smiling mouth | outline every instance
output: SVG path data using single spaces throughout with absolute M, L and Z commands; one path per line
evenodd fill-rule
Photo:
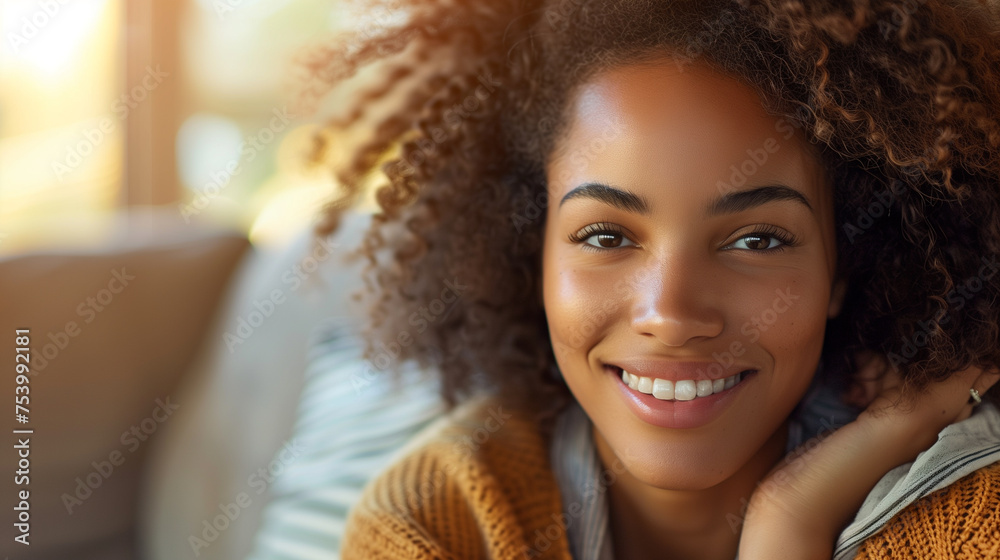
M 611 366 L 616 370 L 625 385 L 631 390 L 650 395 L 659 400 L 676 401 L 688 401 L 711 396 L 728 390 L 737 385 L 750 376 L 756 373 L 757 369 L 747 369 L 728 377 L 719 379 L 681 380 L 672 381 L 658 378 L 641 377 L 630 373 L 616 366 Z

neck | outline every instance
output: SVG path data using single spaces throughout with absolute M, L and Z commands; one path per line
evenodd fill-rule
M 635 478 L 626 470 L 609 489 L 610 526 L 616 560 L 629 560 L 654 557 L 690 560 L 732 560 L 737 552 L 745 507 L 759 482 L 784 455 L 787 438 L 787 420 L 775 432 L 746 464 L 730 477 L 712 487 L 696 490 L 672 490 L 653 487 Z M 614 464 L 616 456 L 595 428 L 593 438 L 603 465 Z

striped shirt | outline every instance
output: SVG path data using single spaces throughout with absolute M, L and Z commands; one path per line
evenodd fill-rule
M 400 379 L 402 387 L 388 374 L 360 358 L 362 344 L 356 324 L 347 318 L 335 318 L 319 330 L 313 343 L 294 431 L 296 441 L 303 451 L 292 461 L 270 487 L 271 495 L 248 560 L 337 560 L 349 510 L 359 498 L 366 483 L 406 451 L 414 435 L 442 417 L 445 412 L 436 375 L 425 374 L 412 367 L 407 368 Z

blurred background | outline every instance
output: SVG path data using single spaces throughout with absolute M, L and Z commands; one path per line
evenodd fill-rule
M 242 229 L 256 245 L 282 241 L 317 209 L 317 201 L 330 197 L 335 187 L 329 174 L 302 165 L 316 121 L 315 115 L 295 115 L 289 102 L 294 56 L 310 43 L 350 26 L 372 24 L 372 14 L 354 13 L 332 0 L 0 0 L 0 255 L 53 247 L 98 246 L 127 220 L 129 231 L 140 230 L 156 216 L 175 214 L 181 224 L 197 221 Z
M 331 393 L 314 384 L 365 371 L 358 343 L 343 343 L 362 311 L 350 306 L 348 295 L 361 287 L 359 273 L 340 258 L 359 243 L 372 213 L 372 188 L 336 235 L 314 245 L 310 226 L 337 189 L 329 164 L 346 152 L 337 148 L 374 129 L 363 124 L 325 136 L 332 142 L 320 165 L 309 164 L 316 133 L 372 80 L 381 84 L 378 64 L 366 68 L 340 90 L 324 91 L 321 79 L 305 71 L 301 62 L 339 31 L 357 30 L 361 40 L 406 16 L 390 2 L 380 8 L 331 0 L 0 0 L 0 363 L 10 364 L 0 377 L 0 396 L 19 399 L 18 418 L 8 408 L 7 429 L 31 431 L 9 433 L 0 444 L 0 468 L 31 474 L 1 484 L 0 559 L 151 560 L 261 558 L 335 558 L 346 513 L 374 468 L 370 445 L 362 462 L 349 464 L 336 436 L 372 422 L 355 411 L 366 401 L 375 412 L 394 387 L 373 375 L 366 392 Z M 384 460 L 418 425 L 395 422 L 378 460 Z M 22 436 L 30 440 L 29 458 L 13 447 Z M 324 422 L 298 422 L 319 411 Z M 436 401 L 428 397 L 427 417 L 436 413 Z M 302 395 L 313 395 L 313 404 L 299 408 Z

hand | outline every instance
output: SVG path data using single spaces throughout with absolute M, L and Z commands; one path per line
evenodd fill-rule
M 1000 372 L 986 372 L 974 367 L 954 374 L 944 381 L 931 384 L 920 394 L 905 394 L 902 380 L 897 370 L 890 369 L 884 357 L 871 351 L 867 351 L 857 355 L 858 370 L 855 374 L 853 387 L 843 398 L 845 402 L 865 409 L 856 421 L 868 422 L 876 427 L 875 437 L 892 438 L 894 430 L 901 430 L 895 437 L 913 438 L 902 440 L 912 444 L 903 448 L 903 453 L 907 458 L 900 463 L 907 462 L 936 441 L 937 435 L 945 426 L 967 419 L 974 409 L 967 389 L 976 388 L 982 395 L 1000 379 Z
M 859 356 L 861 365 L 856 375 L 860 389 L 849 395 L 856 404 L 867 407 L 854 421 L 819 441 L 815 437 L 791 453 L 767 474 L 750 500 L 740 542 L 739 555 L 742 560 L 781 558 L 815 558 L 827 560 L 832 556 L 834 542 L 841 528 L 855 513 L 875 483 L 891 469 L 909 461 L 936 441 L 938 432 L 948 425 L 966 419 L 972 412 L 968 389 L 973 386 L 982 394 L 1000 378 L 1000 373 L 971 368 L 929 385 L 922 392 L 906 391 L 897 372 L 889 370 L 882 356 L 868 354 Z

